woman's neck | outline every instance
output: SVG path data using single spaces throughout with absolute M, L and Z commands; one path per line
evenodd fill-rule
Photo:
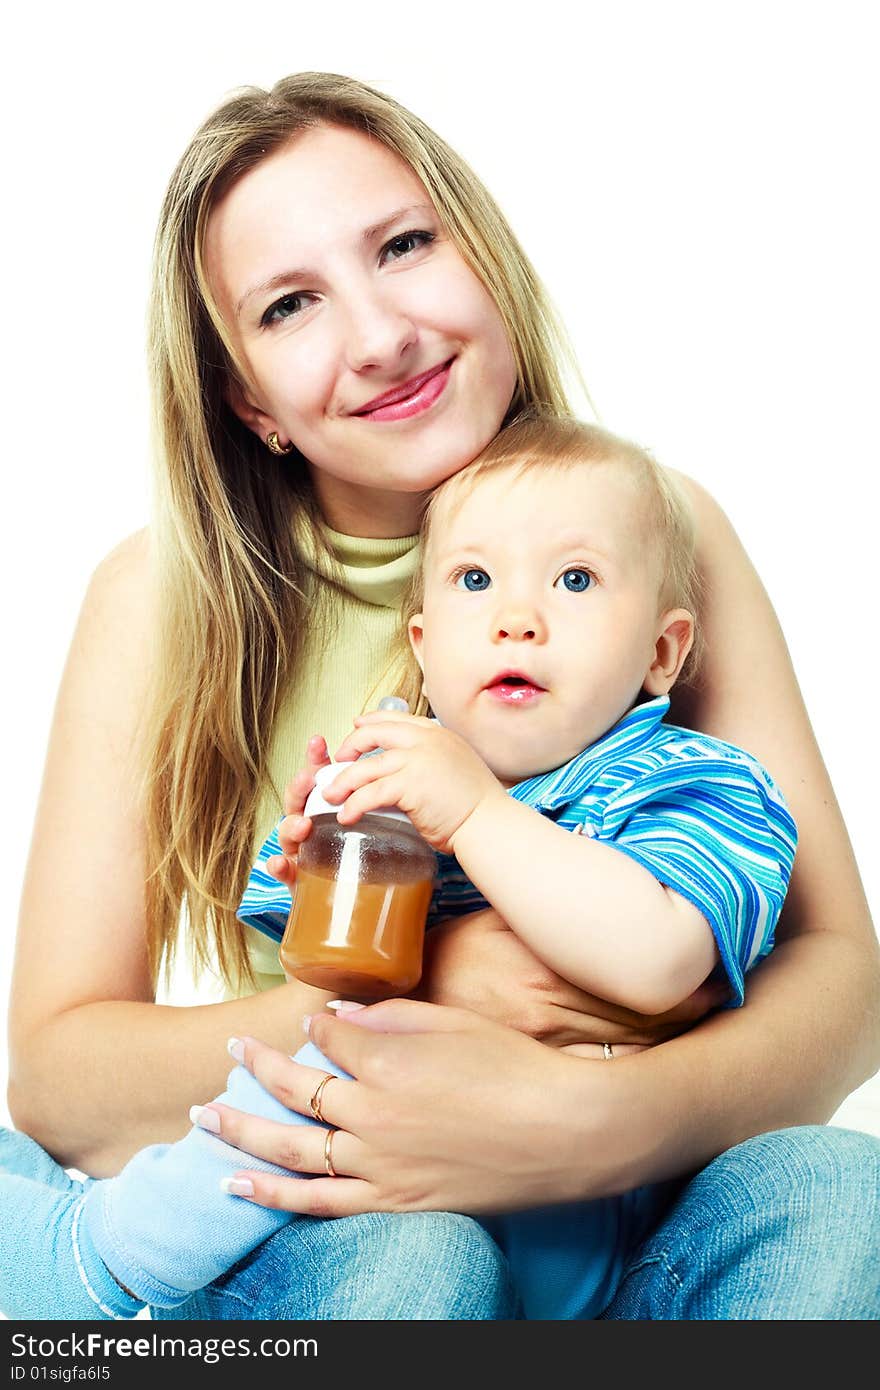
M 331 529 L 343 534 L 368 539 L 387 539 L 411 536 L 418 532 L 428 494 L 378 490 L 346 484 L 335 478 L 331 478 L 314 468 L 311 473 L 314 492 L 325 521 Z

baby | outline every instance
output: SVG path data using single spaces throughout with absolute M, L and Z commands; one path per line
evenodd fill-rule
M 491 906 L 549 968 L 591 993 L 642 1013 L 660 1013 L 685 999 L 713 972 L 727 979 L 732 1007 L 743 1002 L 745 972 L 769 951 L 793 863 L 796 828 L 772 779 L 751 757 L 728 744 L 663 723 L 671 691 L 695 642 L 693 544 L 688 512 L 665 474 L 643 451 L 597 428 L 570 421 L 530 419 L 505 429 L 476 462 L 437 489 L 425 515 L 421 573 L 408 610 L 408 634 L 434 718 L 379 712 L 360 717 L 336 757 L 355 760 L 324 792 L 348 825 L 376 806 L 398 804 L 439 854 L 433 919 Z M 22 1136 L 8 1136 L 6 1176 L 0 1182 L 0 1218 L 23 1252 L 16 1288 L 0 1288 L 0 1306 L 14 1317 L 128 1317 L 146 1302 L 171 1308 L 214 1279 L 292 1216 L 241 1200 L 242 1155 L 208 1130 L 216 1115 L 208 1105 L 186 1140 L 143 1150 L 115 1179 L 78 1186 L 38 1165 Z M 641 1189 L 602 1201 L 516 1214 L 485 1223 L 508 1255 L 528 1318 L 596 1317 L 613 1294 L 626 1255 L 651 1223 L 657 1193 Z M 280 847 L 276 831 L 261 850 L 238 916 L 279 940 L 289 911 L 289 895 L 263 868 Z M 239 1066 L 220 1102 L 290 1124 L 317 1123 L 284 1108 Z M 296 1059 L 338 1077 L 346 1075 L 309 1043 Z M 283 1171 L 249 1158 L 247 1172 Z

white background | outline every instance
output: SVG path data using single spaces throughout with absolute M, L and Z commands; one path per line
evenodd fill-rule
M 877 62 L 869 3 L 569 3 L 352 4 L 155 2 L 133 10 L 92 4 L 33 6 L 5 29 L 2 308 L 4 410 L 2 587 L 7 658 L 0 728 L 5 732 L 2 852 L 7 905 L 0 935 L 0 997 L 7 997 L 17 903 L 55 693 L 87 576 L 104 553 L 149 517 L 143 323 L 152 232 L 165 181 L 196 124 L 230 88 L 309 68 L 340 71 L 378 85 L 418 112 L 466 156 L 500 201 L 564 314 L 601 417 L 709 486 L 736 523 L 776 603 L 852 836 L 875 913 L 880 903 L 876 832 L 877 743 L 869 734 L 876 683 L 876 519 L 878 337 Z M 880 1134 L 880 1079 L 847 1101 L 839 1120 Z M 51 924 L 46 926 L 46 969 L 52 969 Z M 39 847 L 51 873 L 52 845 Z

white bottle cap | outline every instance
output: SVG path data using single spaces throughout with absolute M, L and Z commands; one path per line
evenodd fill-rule
M 345 769 L 353 764 L 350 760 L 336 763 L 331 763 L 317 770 L 315 777 L 315 786 L 309 795 L 303 813 L 308 817 L 313 818 L 318 815 L 329 813 L 335 816 L 344 803 L 328 803 L 322 791 Z M 382 807 L 369 811 L 370 815 L 379 815 L 401 821 L 411 825 L 410 818 L 397 807 Z M 358 829 L 358 822 L 352 826 L 344 828 Z

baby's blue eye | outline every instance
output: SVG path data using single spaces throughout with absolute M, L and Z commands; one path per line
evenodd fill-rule
M 470 568 L 460 574 L 456 580 L 456 587 L 462 587 L 471 592 L 483 592 L 491 586 L 491 579 L 485 571 L 479 568 Z
M 594 583 L 593 577 L 587 569 L 573 568 L 564 572 L 557 581 L 557 585 L 562 582 L 565 588 L 571 592 L 578 593 L 586 592 Z

